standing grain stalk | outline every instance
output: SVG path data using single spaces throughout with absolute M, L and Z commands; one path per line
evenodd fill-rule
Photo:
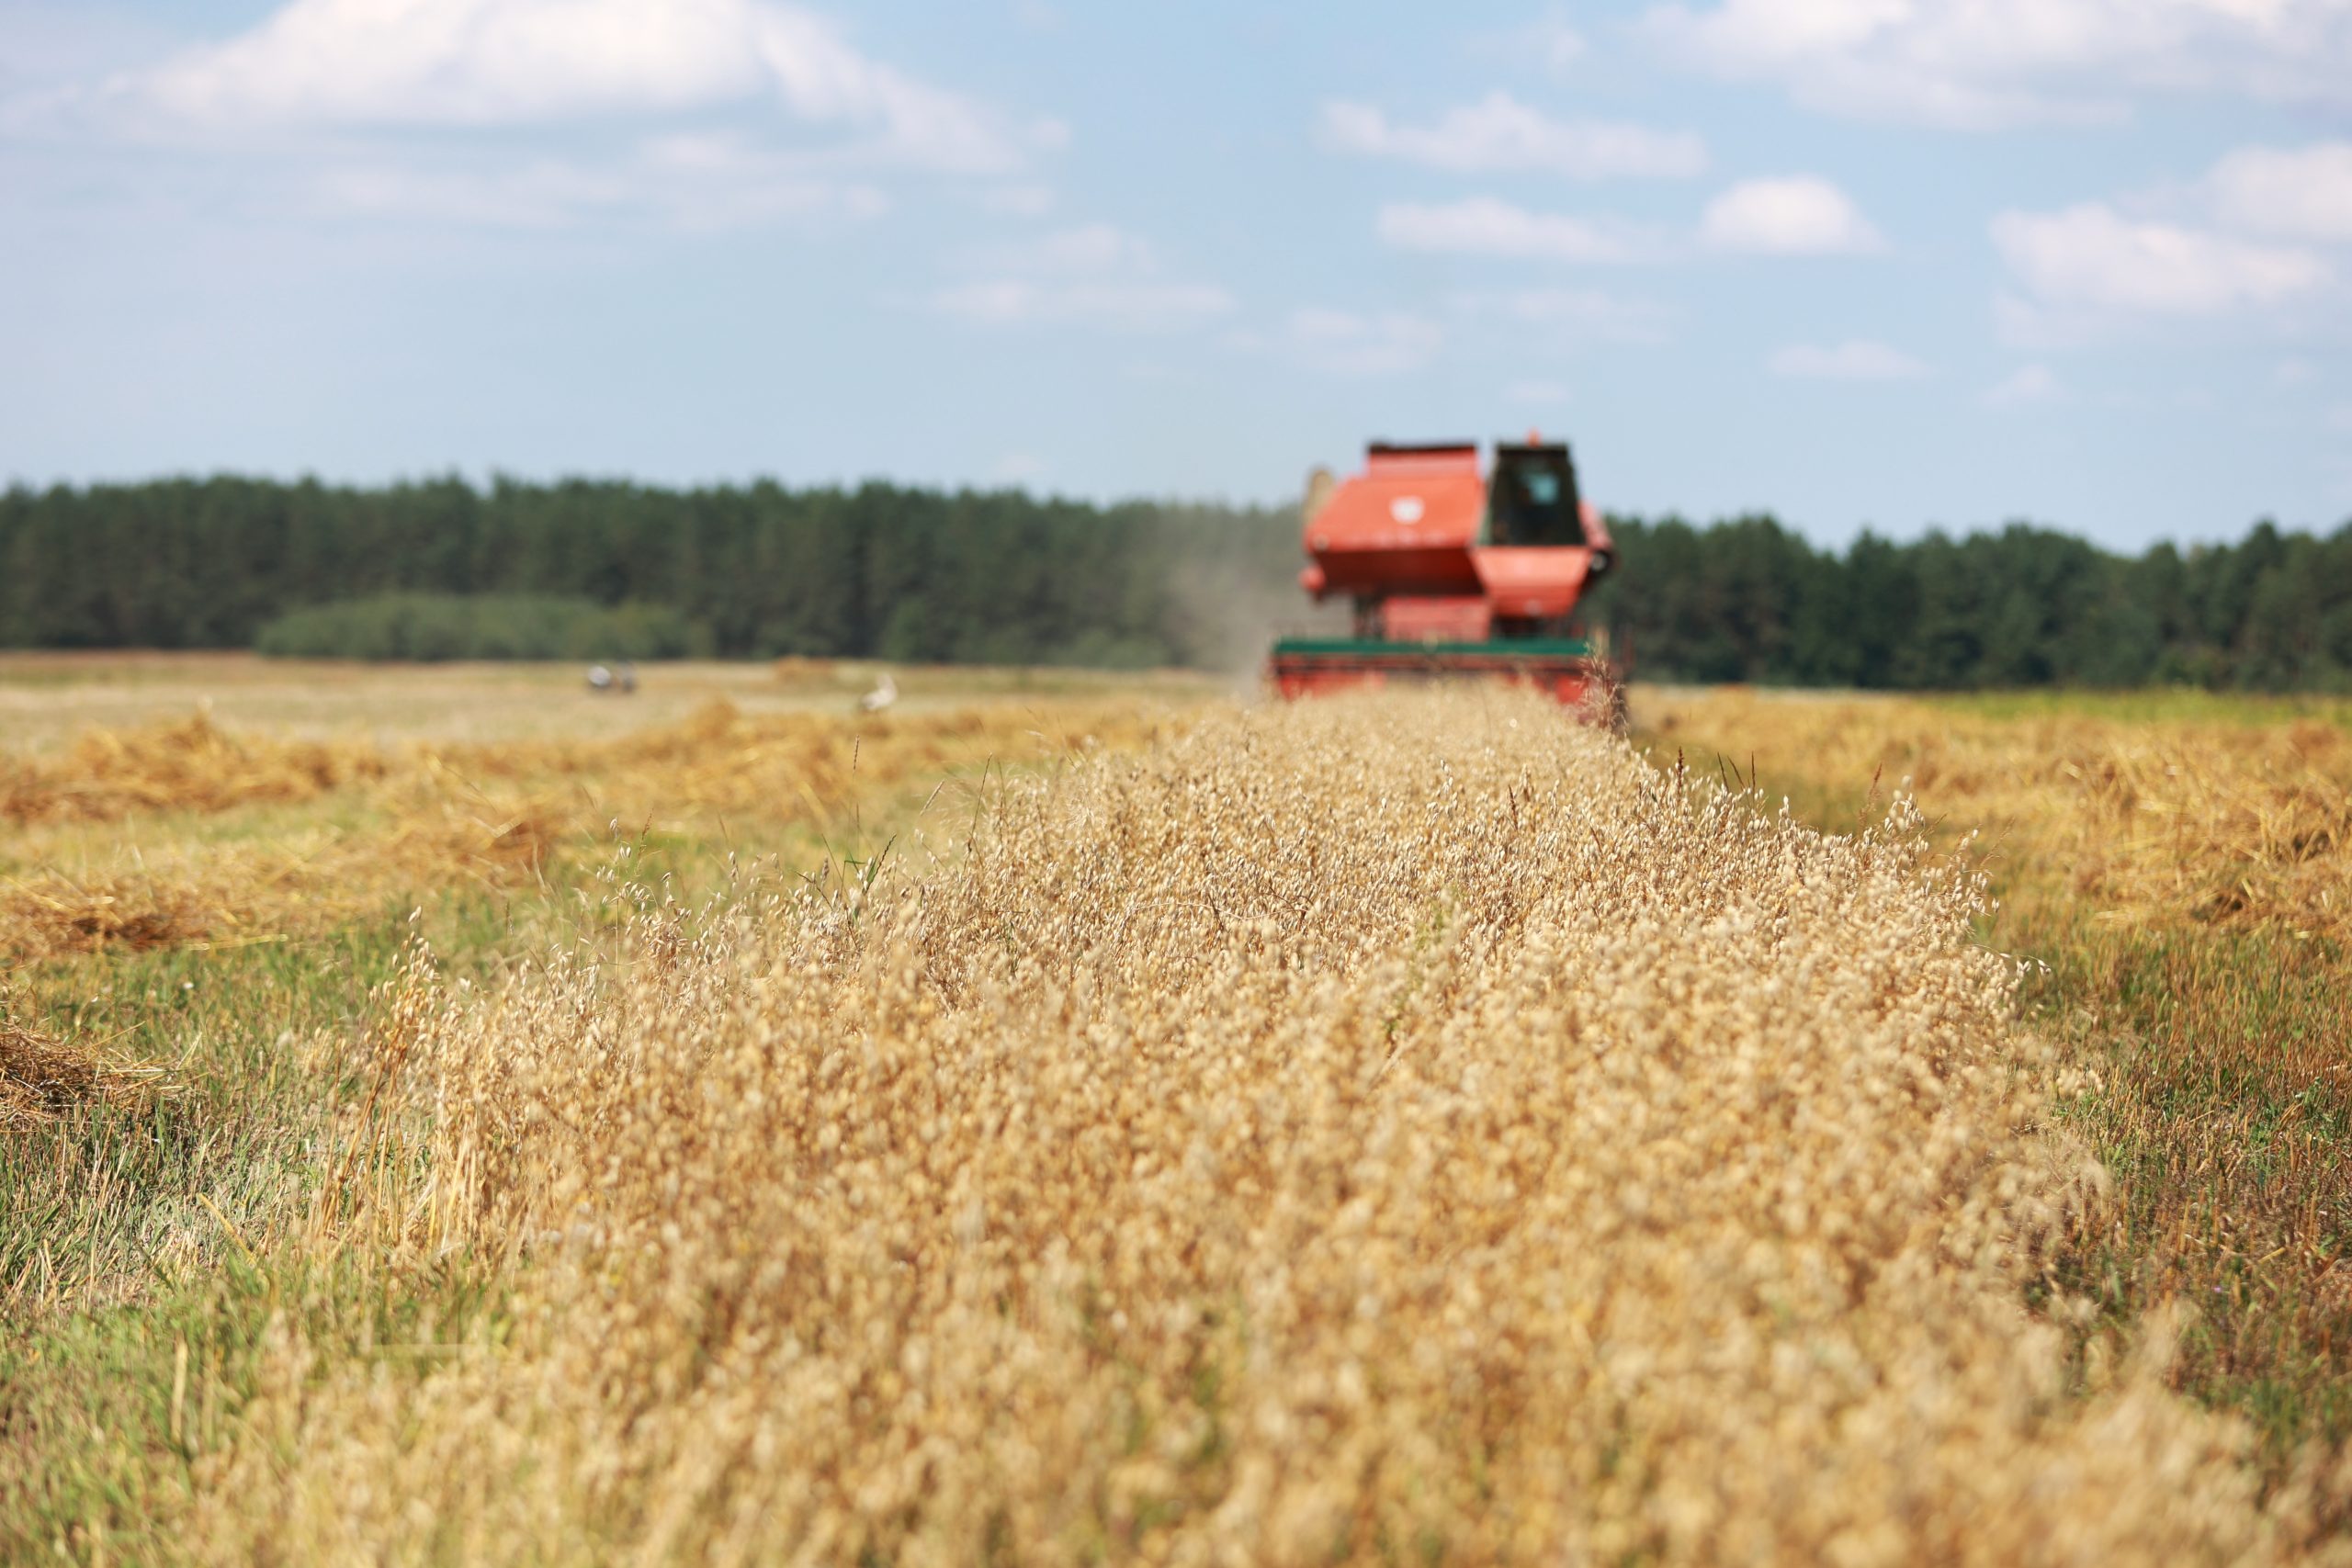
M 329 1362 L 288 1333 L 236 1457 L 213 1480 L 194 1538 L 217 1559 L 611 1562 L 1526 1562 L 2117 1563 L 2291 1560 L 2311 1553 L 2305 1489 L 2256 1502 L 2241 1431 L 2165 1393 L 2147 1364 L 2073 1397 L 2064 1299 L 2039 1318 L 2024 1306 L 2056 1241 L 2100 1204 L 2100 1173 L 2041 1127 L 2041 1052 L 2014 1021 L 2015 965 L 1970 941 L 1982 883 L 1928 859 L 1908 803 L 1860 836 L 1826 838 L 1508 694 L 1351 700 L 1216 718 L 1159 750 L 1005 786 L 952 859 L 896 863 L 842 906 L 753 888 L 699 915 L 649 904 L 616 960 L 568 955 L 486 995 L 417 976 L 402 1006 L 400 1075 L 419 1154 L 374 1161 L 335 1221 L 346 1247 L 506 1273 L 500 1318 L 440 1328 L 457 1350 L 417 1378 Z

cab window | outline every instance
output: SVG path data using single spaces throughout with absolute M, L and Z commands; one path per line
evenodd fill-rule
M 1494 543 L 1510 545 L 1581 545 L 1585 543 L 1573 471 L 1565 451 L 1541 449 L 1498 455 L 1496 474 L 1489 494 L 1490 536 Z

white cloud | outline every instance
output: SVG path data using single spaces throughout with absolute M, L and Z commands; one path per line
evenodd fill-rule
M 1722 250 L 1777 254 L 1864 254 L 1884 249 L 1881 235 L 1837 185 L 1815 175 L 1751 179 L 1730 187 L 1708 205 L 1702 224 L 1702 238 L 1711 246 Z
M 1634 176 L 1683 177 L 1702 172 L 1708 160 L 1703 141 L 1693 133 L 1659 131 L 1631 124 L 1556 120 L 1498 90 L 1475 104 L 1452 109 L 1430 126 L 1393 125 L 1379 107 L 1335 101 L 1323 107 L 1321 133 L 1325 145 L 1340 152 L 1395 158 L 1420 165 L 1460 172 L 1536 171 L 1585 179 Z
M 1566 401 L 1569 397 L 1568 388 L 1555 381 L 1530 379 L 1512 382 L 1503 390 L 1506 400 L 1518 404 L 1536 406 L 1556 405 Z
M 1621 224 L 1532 212 L 1493 197 L 1480 197 L 1447 204 L 1427 205 L 1394 203 L 1382 207 L 1377 220 L 1377 233 L 1388 244 L 1402 249 L 1513 258 L 1534 258 L 1587 263 L 1611 263 L 1634 260 L 1649 248 L 1636 232 Z
M 1010 486 L 1025 486 L 1044 477 L 1049 470 L 1049 465 L 1033 454 L 1025 452 L 1011 452 L 1001 457 L 991 469 L 991 478 L 999 484 Z
M 2129 220 L 2102 203 L 2085 203 L 2056 213 L 2004 212 L 1992 220 L 1992 237 L 2007 265 L 2039 305 L 2107 312 L 2155 315 L 2211 315 L 2245 308 L 2279 305 L 2308 294 L 2328 281 L 2329 270 L 2319 255 L 2299 248 L 2260 244 L 2174 225 Z
M 1781 81 L 1801 101 L 1830 112 L 1984 130 L 2032 121 L 2112 118 L 2126 113 L 2134 94 L 2194 91 L 2238 94 L 2267 100 L 2352 104 L 2352 10 L 2340 0 L 1724 0 L 1715 6 L 1658 5 L 1644 16 L 1642 28 L 1674 58 L 1728 77 Z
M 442 127 L 518 126 L 594 117 L 669 114 L 775 98 L 799 120 L 855 135 L 873 150 L 927 166 L 987 172 L 1016 166 L 1030 147 L 1055 140 L 1056 127 L 1016 128 L 986 108 L 874 61 L 853 48 L 829 20 L 775 0 L 291 0 L 245 34 L 188 50 L 149 70 L 113 77 L 98 96 L 101 107 L 180 127 L 228 130 L 312 126 Z
M 2230 154 L 2217 164 L 2207 182 L 2216 213 L 2225 223 L 2264 234 L 2322 243 L 2352 243 L 2352 142 L 2335 141 L 2299 149 L 2247 148 Z
M 1833 345 L 1793 344 L 1774 354 L 1769 365 L 1775 374 L 1793 378 L 1863 381 L 1883 381 L 1912 378 L 1926 375 L 1928 367 L 1918 360 L 1884 344 L 1867 340 L 1851 340 Z
M 2028 364 L 1988 389 L 1984 396 L 1987 405 L 1995 407 L 2010 407 L 2053 402 L 2066 396 L 2063 383 L 2046 365 Z
M 730 136 L 674 135 L 646 140 L 626 155 L 600 165 L 546 156 L 507 165 L 366 158 L 337 163 L 309 179 L 307 205 L 327 216 L 413 220 L 511 228 L 553 228 L 601 218 L 659 218 L 684 230 L 719 230 L 786 219 L 850 220 L 871 219 L 888 209 L 888 197 L 874 186 L 812 176 L 798 161 L 775 155 Z
M 1316 367 L 1340 374 L 1391 374 L 1419 368 L 1434 357 L 1444 343 L 1444 333 L 1437 322 L 1412 313 L 1393 311 L 1363 314 L 1336 310 L 1309 308 L 1295 311 L 1287 321 L 1280 345 L 1293 356 Z

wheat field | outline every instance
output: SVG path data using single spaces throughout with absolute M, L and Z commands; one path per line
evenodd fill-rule
M 2197 693 L 1994 694 L 1930 700 L 1735 690 L 1651 690 L 1641 744 L 1655 761 L 1753 782 L 1761 798 L 1793 800 L 1811 821 L 1839 829 L 1869 818 L 1890 789 L 1910 788 L 1929 814 L 1934 840 L 1985 871 L 1999 896 L 1984 940 L 2034 960 L 2026 1007 L 2066 1058 L 2054 1113 L 2090 1145 L 2117 1184 L 2116 1213 L 2061 1265 L 2065 1281 L 2118 1330 L 2168 1304 L 2190 1307 L 2167 1382 L 2256 1425 L 2268 1474 L 2289 1476 L 2312 1444 L 2338 1450 L 2352 1437 L 2352 704 L 2340 697 L 2271 698 Z
M 0 1519 L 17 1546 L 81 1561 L 670 1562 L 2211 1562 L 2335 1561 L 2351 1477 L 2321 1442 L 2266 1466 L 2255 1425 L 2180 1388 L 2200 1318 L 2173 1296 L 2119 1314 L 2079 1265 L 2132 1204 L 2084 1123 L 2081 1046 L 2030 1003 L 2041 972 L 2001 950 L 1984 858 L 1890 788 L 1842 833 L 1509 694 L 1445 692 L 1269 707 L 1216 705 L 1112 733 L 1071 726 L 1025 766 L 899 777 L 930 792 L 894 820 L 892 847 L 821 877 L 746 853 L 664 884 L 639 841 L 590 847 L 576 821 L 553 831 L 581 918 L 481 964 L 424 920 L 353 1016 L 280 1043 L 294 1083 L 266 1182 L 193 1179 L 198 1201 L 130 1226 L 169 1280 L 27 1299 L 0 1374 L 20 1442 L 0 1464 Z M 573 761 L 657 785 L 683 768 L 673 740 Z M 110 1100 L 33 1126 L 55 1149 L 121 1112 Z M 39 1358 L 100 1369 L 69 1391 Z M 400 762 L 331 791 L 390 789 Z

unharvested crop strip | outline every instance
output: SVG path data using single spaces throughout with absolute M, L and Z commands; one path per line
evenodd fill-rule
M 440 1325 L 470 1353 L 402 1380 L 334 1361 L 287 1332 L 232 1451 L 211 1471 L 188 1538 L 204 1555 L 731 1562 L 1323 1562 L 1362 1560 L 2131 1563 L 2288 1561 L 2311 1553 L 2317 1482 L 2257 1503 L 2244 1432 L 2161 1388 L 2162 1324 L 2143 1358 L 2070 1398 L 2064 1290 L 2036 1316 L 2054 1247 L 2103 1205 L 2101 1173 L 2042 1126 L 2041 1052 L 2013 1021 L 2017 966 L 1971 942 L 1982 883 L 1929 861 L 1907 802 L 1863 833 L 1830 838 L 1638 759 L 1536 703 L 1453 696 L 1347 702 L 1214 720 L 1178 742 L 1004 791 L 964 854 L 831 898 L 750 887 L 699 915 L 650 902 L 617 962 L 563 957 L 492 994 L 444 986 L 421 964 L 395 1005 L 405 1118 L 360 1122 L 312 1242 L 356 1262 L 511 1259 L 501 1326 Z

